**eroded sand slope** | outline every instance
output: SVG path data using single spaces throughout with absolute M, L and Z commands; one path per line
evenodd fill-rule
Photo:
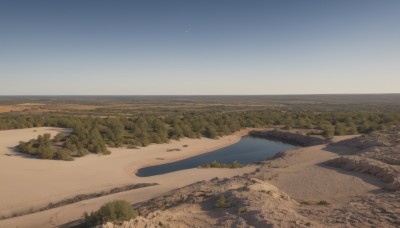
M 166 144 L 151 145 L 145 148 L 135 149 L 111 148 L 112 154 L 106 156 L 90 155 L 70 161 L 41 160 L 18 155 L 10 156 L 4 154 L 14 153 L 8 148 L 17 145 L 19 141 L 34 138 L 39 134 L 48 133 L 54 135 L 63 130 L 51 128 L 36 128 L 6 131 L 0 131 L 0 150 L 4 151 L 0 157 L 0 178 L 1 182 L 0 195 L 0 216 L 9 216 L 15 213 L 23 212 L 42 207 L 54 202 L 81 194 L 97 192 L 121 186 L 139 183 L 156 183 L 160 185 L 110 195 L 36 213 L 3 220 L 0 220 L 0 227 L 52 227 L 72 221 L 80 218 L 84 212 L 98 209 L 102 204 L 114 199 L 126 199 L 133 203 L 149 199 L 176 188 L 190 184 L 196 181 L 211 179 L 216 176 L 223 177 L 228 177 L 254 170 L 253 166 L 234 170 L 229 169 L 221 170 L 192 169 L 146 178 L 134 176 L 138 168 L 175 161 L 207 152 L 230 145 L 240 140 L 241 136 L 246 134 L 247 130 L 215 140 L 211 139 L 183 139 Z M 167 152 L 168 149 L 180 148 L 180 151 Z
M 328 162 L 341 158 L 342 154 L 352 149 L 344 146 L 334 148 L 328 145 L 318 145 L 289 151 L 280 157 L 270 161 L 265 161 L 256 172 L 227 179 L 214 179 L 210 181 L 197 183 L 173 191 L 160 197 L 135 205 L 142 215 L 134 220 L 127 221 L 121 226 L 108 223 L 103 227 L 400 227 L 400 191 L 385 191 L 386 182 L 370 172 L 358 172 L 361 170 L 353 170 L 331 167 Z M 226 208 L 216 208 L 215 204 L 223 194 L 230 206 Z M 333 145 L 339 141 L 357 137 L 335 137 Z M 369 170 L 368 166 L 363 166 L 362 171 Z

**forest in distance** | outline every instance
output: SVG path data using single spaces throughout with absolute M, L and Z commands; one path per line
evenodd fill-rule
M 312 129 L 311 133 L 320 134 L 326 138 L 331 138 L 335 135 L 345 135 L 366 133 L 387 128 L 400 123 L 400 112 L 359 112 L 327 111 L 323 112 L 294 110 L 267 110 L 263 111 L 228 112 L 184 112 L 166 116 L 161 116 L 157 114 L 142 114 L 129 116 L 94 117 L 42 116 L 30 116 L 4 117 L 0 119 L 0 130 L 36 127 L 60 127 L 73 129 L 71 134 L 60 133 L 51 139 L 50 135 L 44 135 L 26 142 L 21 142 L 17 147 L 18 151 L 46 159 L 52 159 L 71 160 L 75 157 L 83 156 L 89 153 L 95 153 L 108 154 L 107 146 L 118 147 L 125 145 L 132 148 L 140 146 L 146 146 L 152 143 L 166 143 L 170 140 L 176 140 L 183 137 L 196 138 L 202 137 L 215 138 L 235 132 L 241 129 L 249 127 L 254 128 L 265 127 L 291 129 L 295 128 Z
M 305 95 L 297 96 L 293 95 L 267 96 L 86 96 L 34 96 L 0 97 L 0 122 L 0 130 L 19 129 L 37 127 L 55 127 L 68 128 L 73 131 L 69 134 L 61 133 L 55 136 L 41 135 L 37 138 L 26 142 L 21 142 L 16 147 L 17 151 L 45 159 L 72 160 L 76 157 L 84 156 L 90 153 L 105 154 L 110 153 L 107 147 L 117 147 L 126 146 L 130 148 L 143 147 L 153 143 L 166 143 L 172 140 L 178 140 L 183 137 L 194 138 L 206 137 L 213 138 L 231 134 L 244 128 L 257 128 L 262 127 L 292 129 L 310 129 L 309 134 L 319 134 L 326 138 L 330 138 L 336 135 L 347 135 L 368 133 L 373 131 L 387 128 L 400 123 L 400 115 L 398 111 L 400 98 L 399 94 L 372 94 L 368 95 Z
M 130 115 L 133 113 L 150 113 L 169 114 L 178 112 L 205 111 L 203 112 L 216 111 L 231 112 L 256 110 L 260 111 L 274 109 L 294 109 L 322 111 L 330 110 L 333 111 L 400 111 L 400 94 L 348 94 L 326 95 L 275 95 L 219 96 L 215 95 L 201 96 L 0 96 L 0 116 L 9 116 L 20 115 L 21 113 L 33 115 L 51 112 L 52 115 L 97 116 Z

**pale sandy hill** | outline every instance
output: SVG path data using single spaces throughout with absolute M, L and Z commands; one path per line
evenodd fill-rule
M 147 215 L 127 222 L 121 226 L 115 226 L 110 223 L 102 227 L 178 227 L 184 228 L 195 227 L 271 227 L 275 225 L 282 227 L 306 227 L 311 226 L 316 227 L 318 224 L 297 213 L 294 208 L 298 207 L 298 203 L 294 201 L 285 193 L 278 190 L 275 186 L 257 179 L 245 177 L 235 177 L 228 179 L 214 179 L 210 181 L 197 183 L 173 191 L 163 196 L 139 205 L 141 214 Z M 223 194 L 228 205 L 226 208 L 218 208 L 214 205 Z
M 134 176 L 135 171 L 142 167 L 177 160 L 215 149 L 236 142 L 241 138 L 239 134 L 216 140 L 205 139 L 195 140 L 186 139 L 166 145 L 153 145 L 139 150 L 113 149 L 111 156 L 88 156 L 72 162 L 45 161 L 3 156 L 9 160 L 1 165 L 3 177 L 9 177 L 7 184 L 14 184 L 11 177 L 30 182 L 16 175 L 4 174 L 6 170 L 11 170 L 17 174 L 31 172 L 42 175 L 34 176 L 34 181 L 45 181 L 41 184 L 26 186 L 25 190 L 16 190 L 26 193 L 32 188 L 35 197 L 17 194 L 29 202 L 40 195 L 36 190 L 41 190 L 57 199 L 81 192 L 91 192 L 120 185 L 144 182 L 151 183 L 155 182 L 161 185 L 132 190 L 89 200 L 33 214 L 0 221 L 0 227 L 55 227 L 79 219 L 83 212 L 97 209 L 103 204 L 115 199 L 125 199 L 135 204 L 143 216 L 125 223 L 121 227 L 396 227 L 400 226 L 400 198 L 399 191 L 394 192 L 383 190 L 386 183 L 371 174 L 327 166 L 327 162 L 340 158 L 342 154 L 352 150 L 344 145 L 336 146 L 320 145 L 290 150 L 277 159 L 263 162 L 257 169 L 253 166 L 237 169 L 190 169 L 153 177 L 141 178 Z M 215 203 L 222 194 L 232 206 L 225 208 L 214 208 Z M 169 148 L 182 148 L 185 144 L 190 146 L 181 151 L 165 152 Z M 350 139 L 356 136 L 334 137 L 333 142 Z M 3 197 L 4 202 L 14 202 L 19 201 L 15 197 L 11 200 Z M 49 201 L 49 197 L 43 199 L 37 204 Z M 52 183 L 56 175 L 63 177 Z M 105 227 L 120 227 L 112 223 Z M 214 177 L 220 178 L 204 182 Z M 12 194 L 11 187 L 7 193 Z M 242 176 L 234 175 L 249 173 Z M 53 192 L 60 192 L 59 196 Z
M 30 211 L 47 205 L 51 202 L 54 202 L 80 194 L 93 193 L 121 186 L 138 183 L 159 183 L 159 185 L 120 193 L 84 201 L 70 205 L 45 211 L 3 220 L 0 220 L 0 227 L 51 227 L 81 218 L 82 212 L 96 210 L 104 203 L 114 199 L 126 199 L 133 203 L 149 199 L 178 187 L 184 186 L 200 180 L 206 180 L 216 177 L 229 177 L 256 169 L 252 167 L 237 169 L 223 169 L 219 170 L 203 169 L 193 169 L 175 172 L 163 175 L 143 178 L 135 176 L 136 170 L 147 166 L 171 162 L 211 151 L 230 145 L 239 141 L 242 135 L 248 134 L 246 130 L 216 140 L 204 138 L 200 139 L 183 139 L 166 144 L 151 145 L 145 148 L 135 149 L 111 148 L 112 155 L 90 155 L 70 161 L 41 160 L 19 156 L 0 155 L 0 178 L 1 182 L 0 195 L 0 216 L 9 216 L 15 213 Z M 0 131 L 0 149 L 2 154 L 13 153 L 9 147 L 14 147 L 20 140 L 28 140 L 44 133 L 50 133 L 54 135 L 63 129 L 45 128 L 28 129 L 5 131 Z M 180 147 L 181 151 L 166 152 L 171 149 Z
M 309 147 L 296 149 L 286 152 L 279 158 L 265 162 L 253 173 L 227 179 L 214 179 L 210 181 L 197 183 L 170 192 L 162 196 L 141 203 L 133 206 L 141 212 L 142 216 L 119 225 L 109 223 L 103 226 L 108 228 L 125 227 L 344 227 L 400 227 L 400 191 L 386 191 L 381 188 L 386 185 L 380 179 L 366 173 L 347 171 L 340 168 L 334 168 L 324 165 L 328 161 L 340 158 L 340 153 L 330 151 L 326 144 Z M 225 196 L 227 202 L 231 203 L 231 207 L 223 208 L 216 208 L 215 204 L 221 195 Z M 354 136 L 348 137 L 335 137 L 334 141 L 346 140 Z

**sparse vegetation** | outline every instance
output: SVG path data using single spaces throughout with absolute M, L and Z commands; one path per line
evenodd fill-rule
M 325 139 L 329 139 L 333 138 L 333 137 L 335 134 L 335 126 L 330 123 L 326 121 L 323 121 L 325 122 L 321 124 L 321 128 L 323 131 L 322 135 Z
M 322 205 L 324 206 L 329 205 L 331 204 L 327 201 L 325 200 L 321 200 L 317 202 L 303 201 L 300 202 L 301 205 Z
M 117 187 L 107 191 L 103 191 L 94 193 L 84 194 L 77 195 L 71 198 L 64 199 L 60 201 L 52 203 L 50 203 L 46 206 L 39 208 L 30 208 L 29 210 L 25 211 L 15 212 L 10 216 L 4 216 L 0 217 L 0 220 L 29 214 L 37 212 L 51 209 L 71 204 L 85 200 L 91 199 L 108 195 L 117 193 L 145 187 L 157 185 L 156 183 L 138 183 L 140 184 L 125 185 L 127 186 Z
M 317 205 L 325 205 L 323 206 L 328 205 L 330 204 L 328 201 L 324 200 L 319 200 L 321 201 L 317 202 Z
M 138 214 L 137 211 L 132 208 L 129 202 L 122 200 L 115 200 L 102 206 L 98 211 L 92 212 L 90 214 L 86 213 L 84 215 L 85 222 L 83 227 L 91 227 L 103 224 L 107 222 L 125 221 L 137 217 Z
M 225 198 L 224 194 L 220 194 L 222 195 L 220 196 L 215 204 L 215 207 L 218 208 L 227 208 L 232 206 L 232 203 L 225 200 Z
M 51 141 L 51 135 L 49 134 L 43 134 L 45 135 L 40 135 L 36 138 L 38 139 L 33 139 L 27 142 L 20 142 L 18 146 L 16 147 L 19 152 L 35 156 L 42 159 L 49 159 L 64 160 L 69 161 L 73 160 L 69 150 L 59 147 L 54 147 L 53 145 L 55 141 L 55 140 Z
M 353 109 L 334 111 L 330 109 L 290 109 L 282 108 L 253 110 L 244 106 L 236 110 L 231 110 L 227 107 L 209 108 L 204 111 L 194 109 L 188 110 L 183 107 L 178 108 L 173 112 L 164 113 L 161 108 L 153 112 L 148 110 L 143 113 L 134 113 L 127 108 L 104 116 L 104 111 L 98 110 L 90 112 L 94 116 L 84 115 L 81 110 L 78 115 L 67 116 L 62 113 L 39 115 L 28 115 L 2 114 L 0 118 L 0 130 L 36 127 L 60 127 L 73 129 L 70 135 L 61 133 L 55 136 L 50 146 L 33 149 L 29 148 L 33 142 L 28 142 L 24 145 L 20 144 L 21 150 L 29 154 L 34 153 L 39 157 L 47 159 L 60 159 L 83 156 L 89 153 L 108 154 L 107 146 L 112 147 L 126 146 L 130 148 L 142 147 L 154 143 L 166 143 L 170 140 L 177 140 L 183 137 L 194 138 L 204 137 L 215 138 L 230 134 L 246 127 L 271 127 L 293 129 L 309 129 L 308 134 L 319 134 L 329 139 L 336 135 L 361 134 L 383 129 L 400 124 L 400 113 L 384 107 L 377 110 L 356 111 Z M 56 155 L 57 147 L 65 150 Z
M 229 164 L 230 163 L 220 163 L 222 162 L 212 161 L 214 162 L 204 164 L 199 167 L 206 168 L 239 168 L 243 166 L 238 162 L 236 160 Z
M 312 205 L 312 203 L 308 201 L 301 201 L 300 204 L 303 205 Z

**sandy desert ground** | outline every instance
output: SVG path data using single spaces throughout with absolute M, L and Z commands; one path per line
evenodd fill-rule
M 81 194 L 92 193 L 125 185 L 140 183 L 158 183 L 159 185 L 114 194 L 40 212 L 3 220 L 0 220 L 0 227 L 54 227 L 80 218 L 83 212 L 95 210 L 104 203 L 116 199 L 126 199 L 133 203 L 149 199 L 173 189 L 187 185 L 197 181 L 206 180 L 216 177 L 229 177 L 254 170 L 256 167 L 247 167 L 239 169 L 192 169 L 146 178 L 135 176 L 136 169 L 143 167 L 171 162 L 215 150 L 238 142 L 243 135 L 247 134 L 248 130 L 243 130 L 232 135 L 223 137 L 217 140 L 203 138 L 199 139 L 183 139 L 165 144 L 151 145 L 145 148 L 133 149 L 111 148 L 112 155 L 89 155 L 71 162 L 66 161 L 44 160 L 29 158 L 12 151 L 12 147 L 22 140 L 28 140 L 40 134 L 50 133 L 54 136 L 58 132 L 67 130 L 58 128 L 34 128 L 30 129 L 0 131 L 0 178 L 1 182 L 0 195 L 0 216 L 6 216 L 23 211 L 45 206 L 51 202 L 55 202 Z M 166 152 L 167 149 L 180 148 L 181 151 Z
M 352 149 L 339 143 L 358 136 L 335 136 L 332 143 L 294 149 L 284 152 L 281 157 L 239 169 L 190 169 L 157 176 L 143 178 L 133 175 L 138 168 L 178 160 L 217 149 L 239 141 L 242 135 L 247 134 L 247 130 L 217 140 L 207 139 L 185 139 L 167 144 L 153 145 L 139 149 L 112 149 L 112 154 L 108 156 L 89 155 L 71 162 L 31 159 L 18 156 L 5 156 L 3 152 L 0 161 L 0 179 L 2 183 L 0 191 L 1 213 L 5 214 L 31 207 L 37 207 L 82 193 L 90 193 L 134 183 L 159 183 L 159 185 L 122 192 L 88 200 L 40 212 L 3 220 L 0 220 L 0 227 L 57 227 L 80 218 L 83 212 L 95 210 L 105 203 L 115 199 L 125 199 L 136 205 L 145 214 L 125 225 L 133 227 L 159 227 L 160 222 L 171 226 L 190 227 L 195 223 L 199 227 L 231 227 L 236 224 L 240 227 L 267 227 L 272 224 L 279 224 L 283 227 L 363 227 L 367 226 L 384 227 L 393 227 L 393 224 L 400 224 L 397 193 L 384 190 L 387 184 L 377 177 L 364 173 L 327 166 L 326 162 L 335 160 Z M 64 129 L 39 128 L 35 132 L 31 129 L 0 132 L 0 142 L 5 153 L 12 153 L 7 148 L 16 144 L 20 138 L 25 140 L 40 133 L 60 131 Z M 214 208 L 215 200 L 224 193 L 229 201 L 236 202 L 235 207 L 224 210 Z M 166 150 L 180 147 L 181 151 L 166 152 Z M 322 201 L 328 202 L 328 207 L 317 203 Z M 364 167 L 360 170 L 371 170 Z M 203 180 L 207 181 L 191 184 Z
M 142 215 L 133 220 L 125 222 L 121 225 L 116 225 L 109 223 L 100 227 L 109 228 L 132 227 L 138 228 L 179 227 L 183 228 L 196 227 L 314 227 L 361 227 L 396 227 L 400 225 L 399 191 L 387 191 L 383 189 L 386 184 L 378 178 L 364 173 L 329 167 L 322 163 L 340 157 L 325 144 L 290 150 L 273 160 L 264 161 L 256 171 L 252 173 L 227 179 L 216 179 L 193 184 L 170 192 L 160 197 L 135 205 Z M 214 205 L 223 194 L 228 207 L 218 207 Z M 350 137 L 335 137 L 333 141 L 341 141 Z M 334 149 L 342 151 L 349 149 L 345 147 L 338 147 Z M 365 166 L 360 170 L 370 170 L 370 166 Z

